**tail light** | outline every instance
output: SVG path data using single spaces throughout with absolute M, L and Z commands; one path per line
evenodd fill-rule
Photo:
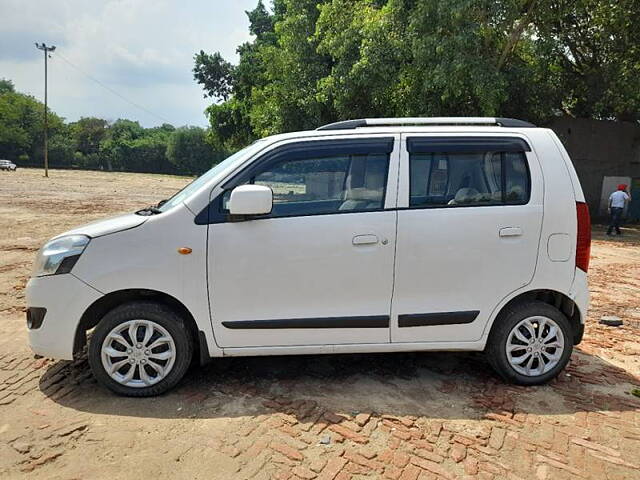
M 587 204 L 583 202 L 576 202 L 577 220 L 576 262 L 576 266 L 585 272 L 588 271 L 590 257 L 591 237 L 591 226 L 589 210 Z

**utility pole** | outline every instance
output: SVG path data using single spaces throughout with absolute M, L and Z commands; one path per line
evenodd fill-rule
M 47 60 L 49 56 L 50 58 L 49 52 L 55 51 L 56 47 L 52 45 L 53 46 L 48 46 L 44 43 L 39 44 L 36 42 L 35 44 L 38 49 L 44 51 L 45 79 L 44 111 L 44 159 L 45 177 L 48 177 L 48 130 L 47 97 Z

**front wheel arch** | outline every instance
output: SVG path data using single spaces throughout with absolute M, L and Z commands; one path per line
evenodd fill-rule
M 107 313 L 123 304 L 135 301 L 150 301 L 167 306 L 182 318 L 192 337 L 193 343 L 195 349 L 194 358 L 202 358 L 205 354 L 208 358 L 209 353 L 206 344 L 202 345 L 204 336 L 200 334 L 196 321 L 188 309 L 175 297 L 159 291 L 147 289 L 125 289 L 108 293 L 98 299 L 85 310 L 76 329 L 74 340 L 73 351 L 74 356 L 80 353 L 86 345 L 88 331 L 94 328 Z
M 144 300 L 127 302 L 109 311 L 97 325 L 88 348 L 88 360 L 95 378 L 101 384 L 119 395 L 142 397 L 159 395 L 173 388 L 184 376 L 192 360 L 194 343 L 183 318 L 172 309 L 158 302 Z

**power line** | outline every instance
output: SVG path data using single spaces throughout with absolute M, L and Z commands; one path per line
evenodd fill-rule
M 171 121 L 130 100 L 96 78 L 89 74 L 79 67 L 67 59 L 57 50 L 56 55 L 72 67 L 88 78 L 96 83 L 111 93 L 115 95 L 124 101 L 134 106 L 152 116 L 166 123 L 171 124 Z

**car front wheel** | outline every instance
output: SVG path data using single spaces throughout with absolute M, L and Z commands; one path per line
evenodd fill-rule
M 545 383 L 556 377 L 568 362 L 572 352 L 573 342 L 572 329 L 566 316 L 553 306 L 539 301 L 532 301 L 511 306 L 497 319 L 489 338 L 486 350 L 488 360 L 496 371 L 507 381 L 521 385 L 536 385 Z
M 105 315 L 96 328 L 91 339 L 88 352 L 89 362 L 95 377 L 103 385 L 120 395 L 143 397 L 161 394 L 174 386 L 182 379 L 190 364 L 193 353 L 193 346 L 190 334 L 182 318 L 172 310 L 164 305 L 150 302 L 131 302 L 116 308 Z

